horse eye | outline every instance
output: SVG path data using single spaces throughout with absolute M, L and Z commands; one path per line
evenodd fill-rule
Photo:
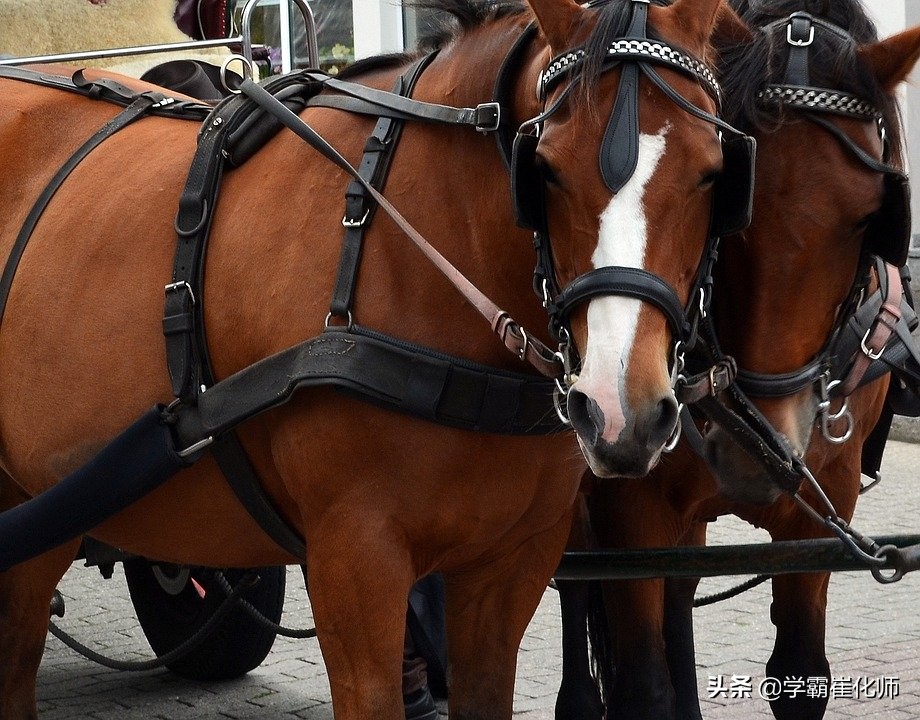
M 703 176 L 702 176 L 698 184 L 698 189 L 705 190 L 713 186 L 720 175 L 722 171 L 713 171 Z

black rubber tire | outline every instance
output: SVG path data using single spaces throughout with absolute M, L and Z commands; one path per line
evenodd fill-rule
M 203 599 L 188 580 L 178 593 L 168 592 L 154 573 L 155 564 L 145 559 L 124 561 L 124 568 L 131 599 L 140 624 L 151 647 L 157 656 L 162 656 L 180 645 L 197 632 L 217 610 L 226 597 L 210 569 L 193 569 L 192 576 L 207 591 Z M 170 670 L 183 677 L 201 681 L 225 680 L 240 677 L 259 666 L 268 654 L 277 634 L 258 623 L 238 605 L 231 608 L 206 639 L 188 654 L 167 664 Z M 256 607 L 268 620 L 279 623 L 283 609 L 286 569 L 282 567 L 266 567 L 249 570 L 229 569 L 221 571 L 233 588 L 247 572 L 257 572 L 261 580 L 252 587 L 246 588 L 240 596 Z M 168 574 L 177 574 L 176 566 L 163 565 L 159 568 Z

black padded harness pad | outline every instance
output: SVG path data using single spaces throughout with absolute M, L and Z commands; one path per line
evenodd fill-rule
M 334 386 L 371 403 L 453 427 L 500 434 L 531 435 L 552 433 L 564 430 L 552 409 L 553 382 L 542 377 L 507 372 L 451 357 L 367 331 L 327 330 L 321 335 L 265 359 L 214 385 L 198 397 L 198 406 L 185 406 L 180 416 L 179 433 L 190 444 L 207 436 L 217 436 L 259 413 L 285 403 L 301 387 Z

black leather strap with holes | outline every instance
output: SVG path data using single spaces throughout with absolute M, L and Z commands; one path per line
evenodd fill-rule
M 377 205 L 358 181 L 352 180 L 346 190 L 345 212 L 343 218 L 344 234 L 337 277 L 330 307 L 330 315 L 346 319 L 350 312 L 360 263 L 365 233 L 375 214 Z M 364 180 L 380 191 L 384 186 L 393 154 L 405 122 L 388 117 L 381 117 L 365 144 L 363 157 L 358 170 Z M 398 78 L 393 90 L 393 94 L 410 96 L 420 75 L 437 54 L 431 53 L 418 61 L 402 76 Z

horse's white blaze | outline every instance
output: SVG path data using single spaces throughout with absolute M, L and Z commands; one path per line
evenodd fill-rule
M 608 442 L 616 442 L 627 421 L 624 385 L 626 370 L 636 331 L 642 301 L 618 296 L 601 296 L 590 301 L 587 312 L 588 338 L 581 374 L 576 387 L 597 403 L 604 415 L 605 423 L 603 438 Z M 614 266 L 643 268 L 647 242 L 647 222 L 644 201 L 645 190 L 665 152 L 667 127 L 656 135 L 640 134 L 638 163 L 633 176 L 613 198 L 600 216 L 598 245 L 592 259 L 595 268 Z

